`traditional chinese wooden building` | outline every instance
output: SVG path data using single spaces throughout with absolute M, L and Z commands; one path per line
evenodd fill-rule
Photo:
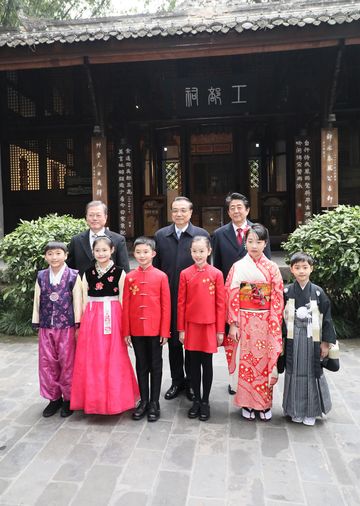
M 3 221 L 4 233 L 11 231 L 21 218 L 30 219 L 54 211 L 82 216 L 85 203 L 94 196 L 109 202 L 111 227 L 124 233 L 130 238 L 144 231 L 150 235 L 169 221 L 168 203 L 178 194 L 185 194 L 194 201 L 193 222 L 211 231 L 226 220 L 223 204 L 227 191 L 241 191 L 251 198 L 251 219 L 261 221 L 268 226 L 274 243 L 278 243 L 300 223 L 323 208 L 341 203 L 359 204 L 360 189 L 360 2 L 341 0 L 331 1 L 278 1 L 250 4 L 239 0 L 208 1 L 205 8 L 184 0 L 175 12 L 67 22 L 28 21 L 18 30 L 0 30 L 0 127 Z

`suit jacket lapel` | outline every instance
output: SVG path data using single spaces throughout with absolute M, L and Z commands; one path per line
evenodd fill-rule
M 232 245 L 235 249 L 237 252 L 239 249 L 239 245 L 237 241 L 237 237 L 236 237 L 232 222 L 230 222 L 224 231 L 224 235 L 227 239 Z
M 92 251 L 90 247 L 90 242 L 89 238 L 90 230 L 87 230 L 82 234 L 80 243 L 88 258 L 92 261 L 93 259 L 93 255 Z

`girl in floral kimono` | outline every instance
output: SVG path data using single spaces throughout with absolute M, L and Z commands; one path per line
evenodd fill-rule
M 281 328 L 283 305 L 283 282 L 279 269 L 275 263 L 267 259 L 263 252 L 269 237 L 268 231 L 263 225 L 256 223 L 251 226 L 245 235 L 246 241 L 247 255 L 233 264 L 226 282 L 227 310 L 227 319 L 230 326 L 228 338 L 225 343 L 225 347 L 232 387 L 236 392 L 233 403 L 242 408 L 242 416 L 249 420 L 255 420 L 255 411 L 259 412 L 260 419 L 266 421 L 271 419 L 272 393 L 273 386 L 277 380 L 277 371 L 276 366 L 279 355 L 282 349 L 282 341 Z
M 71 399 L 71 409 L 76 410 L 83 409 L 85 413 L 108 414 L 115 414 L 134 408 L 139 395 L 138 387 L 128 353 L 127 347 L 121 332 L 122 308 L 121 304 L 125 273 L 121 268 L 115 266 L 111 258 L 114 248 L 112 240 L 106 236 L 100 236 L 93 242 L 93 253 L 96 261 L 94 266 L 88 269 L 83 276 L 83 293 L 85 310 L 82 318 L 76 352 Z

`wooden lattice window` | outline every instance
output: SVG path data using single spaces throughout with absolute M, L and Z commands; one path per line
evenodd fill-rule
M 46 152 L 47 188 L 49 190 L 55 190 L 64 189 L 65 185 L 65 177 L 71 175 L 75 175 L 74 166 L 73 139 L 71 138 L 59 139 L 47 139 Z
M 181 194 L 182 183 L 181 178 L 180 163 L 177 161 L 171 161 L 167 160 L 165 163 L 165 172 L 166 184 L 167 190 L 177 190 L 178 193 Z
M 39 170 L 39 146 L 37 140 L 30 140 L 20 143 L 23 145 L 10 144 L 10 176 L 11 182 L 10 187 L 11 191 L 23 191 L 40 190 Z
M 251 189 L 255 189 L 259 190 L 260 186 L 260 159 L 249 159 L 249 184 Z
M 18 72 L 7 72 L 7 106 L 9 110 L 23 117 L 29 118 L 30 117 L 36 117 L 36 105 L 34 101 L 23 93 L 20 89 L 18 77 Z

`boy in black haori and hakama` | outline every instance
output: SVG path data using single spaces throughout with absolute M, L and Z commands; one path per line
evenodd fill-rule
M 336 336 L 331 317 L 330 302 L 323 290 L 309 280 L 313 267 L 313 260 L 310 256 L 303 253 L 296 253 L 290 259 L 291 271 L 295 278 L 295 282 L 287 286 L 284 291 L 285 306 L 284 313 L 285 334 L 284 343 L 284 350 L 285 356 L 279 362 L 279 372 L 283 363 L 286 369 L 283 400 L 284 414 L 290 416 L 293 422 L 314 425 L 317 417 L 329 412 L 331 408 L 331 400 L 328 385 L 321 366 L 321 359 L 328 355 L 330 343 L 336 344 Z

